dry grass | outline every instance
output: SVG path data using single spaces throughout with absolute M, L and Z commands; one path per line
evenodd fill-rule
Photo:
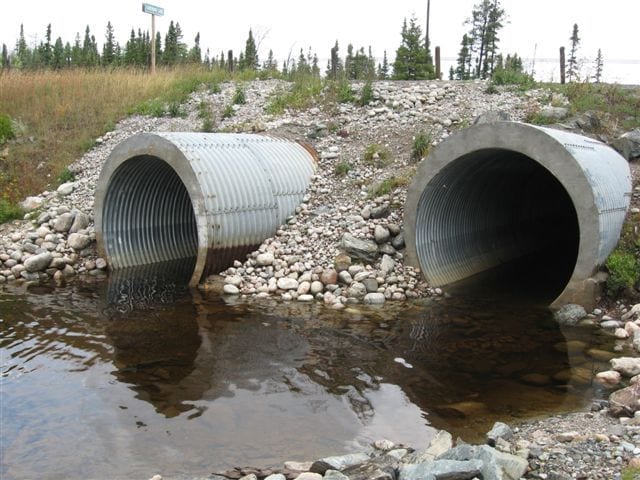
M 20 132 L 17 139 L 0 148 L 0 199 L 14 202 L 27 195 L 53 188 L 58 184 L 58 177 L 66 167 L 92 146 L 95 138 L 114 128 L 116 122 L 135 111 L 146 113 L 155 106 L 182 101 L 201 84 L 212 84 L 226 79 L 226 72 L 210 72 L 195 68 L 160 70 L 154 77 L 143 71 L 123 69 L 111 71 L 102 70 L 90 71 L 73 70 L 58 72 L 11 72 L 0 76 L 0 114 L 8 114 L 19 127 Z

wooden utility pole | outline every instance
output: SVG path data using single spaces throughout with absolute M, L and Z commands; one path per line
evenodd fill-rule
M 441 64 L 440 51 L 440 47 L 436 45 L 435 50 L 435 69 L 436 79 L 441 79 Z
M 143 12 L 151 14 L 151 73 L 154 74 L 155 72 L 156 63 L 155 28 L 155 16 L 164 16 L 164 10 L 163 8 L 146 3 L 142 3 L 142 10 Z
M 427 15 L 426 22 L 425 43 L 425 48 L 428 56 L 430 44 L 429 34 L 430 14 L 430 0 L 428 0 L 427 3 Z
M 560 82 L 561 84 L 565 84 L 565 47 L 560 47 Z

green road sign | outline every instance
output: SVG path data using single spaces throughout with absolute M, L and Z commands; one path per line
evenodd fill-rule
M 142 6 L 142 11 L 156 16 L 163 16 L 164 14 L 164 9 L 160 7 L 152 5 L 147 3 L 143 3 Z

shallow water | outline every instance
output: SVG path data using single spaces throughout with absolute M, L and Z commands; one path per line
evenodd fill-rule
M 1 478 L 147 478 L 158 472 L 167 478 L 203 476 L 237 466 L 278 466 L 285 460 L 305 460 L 362 449 L 373 440 L 384 438 L 414 446 L 424 445 L 440 427 L 469 441 L 478 440 L 496 420 L 512 422 L 534 416 L 584 408 L 594 395 L 589 384 L 591 375 L 604 367 L 603 353 L 586 353 L 591 347 L 610 352 L 613 340 L 589 328 L 559 329 L 545 308 L 510 306 L 490 300 L 446 299 L 372 307 L 354 306 L 338 312 L 318 305 L 289 304 L 272 301 L 229 303 L 217 296 L 151 282 L 133 285 L 122 281 L 97 287 L 79 286 L 59 289 L 14 287 L 0 289 L 1 421 Z M 546 383 L 543 387 L 530 385 L 532 381 Z

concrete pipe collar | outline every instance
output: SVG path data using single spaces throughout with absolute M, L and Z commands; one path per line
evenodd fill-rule
M 480 280 L 483 285 L 486 278 L 501 277 L 512 288 L 537 290 L 542 301 L 554 305 L 572 302 L 588 305 L 593 302 L 593 274 L 617 244 L 631 196 L 631 181 L 628 163 L 616 152 L 602 143 L 576 134 L 515 122 L 496 122 L 476 125 L 456 133 L 438 145 L 420 165 L 408 190 L 404 221 L 405 225 L 408 263 L 421 269 L 427 281 L 433 286 L 445 286 Z
M 204 276 L 221 271 L 256 248 L 293 214 L 301 201 L 316 167 L 315 153 L 298 143 L 266 136 L 243 134 L 172 133 L 145 133 L 132 136 L 117 146 L 105 162 L 96 187 L 95 210 L 96 235 L 99 253 L 104 256 L 112 269 L 137 267 L 168 262 L 188 264 L 192 272 L 189 284 L 194 287 Z

